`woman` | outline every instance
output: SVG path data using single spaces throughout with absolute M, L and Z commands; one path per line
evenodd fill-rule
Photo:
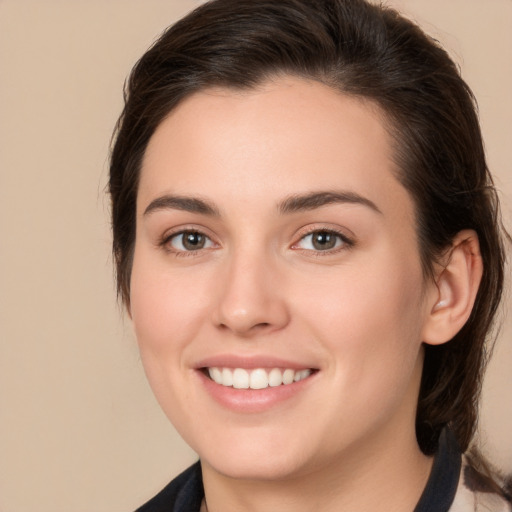
M 213 0 L 169 28 L 132 71 L 112 153 L 110 184 L 118 289 L 132 319 L 148 379 L 164 412 L 201 459 L 139 510 L 143 511 L 342 510 L 512 510 L 503 484 L 469 448 L 475 429 L 478 399 L 488 337 L 501 296 L 504 260 L 497 199 L 487 167 L 472 95 L 444 50 L 395 11 L 359 0 L 240 0 Z

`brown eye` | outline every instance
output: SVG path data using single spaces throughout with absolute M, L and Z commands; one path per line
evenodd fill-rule
M 347 238 L 340 234 L 333 231 L 323 230 L 316 230 L 302 237 L 300 241 L 296 245 L 296 247 L 301 249 L 321 252 L 341 248 L 344 246 L 350 247 L 352 244 Z
M 329 232 L 324 232 L 320 231 L 312 234 L 312 244 L 315 249 L 320 250 L 325 250 L 332 249 L 336 246 L 339 236 Z
M 172 236 L 169 241 L 170 244 L 173 249 L 178 252 L 183 252 L 200 250 L 206 248 L 212 247 L 213 243 L 206 235 L 196 231 L 183 231 L 185 232 L 178 233 Z

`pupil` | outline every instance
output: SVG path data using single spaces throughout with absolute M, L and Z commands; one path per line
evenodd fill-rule
M 330 249 L 334 247 L 336 242 L 336 238 L 333 234 L 326 232 L 319 232 L 313 235 L 313 246 L 317 249 L 323 250 Z
M 189 250 L 196 250 L 201 248 L 204 246 L 205 242 L 204 236 L 199 233 L 190 232 L 192 233 L 188 233 L 184 236 L 183 243 L 184 247 Z

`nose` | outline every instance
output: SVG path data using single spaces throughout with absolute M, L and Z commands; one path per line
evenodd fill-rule
M 288 324 L 290 317 L 287 305 L 285 287 L 276 264 L 269 258 L 246 253 L 233 256 L 226 265 L 218 295 L 217 303 L 214 310 L 213 321 L 217 328 L 227 330 L 238 336 L 249 338 L 259 334 L 271 333 L 283 328 Z

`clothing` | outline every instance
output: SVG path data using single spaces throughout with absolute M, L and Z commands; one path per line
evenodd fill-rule
M 470 467 L 466 458 L 460 454 L 455 437 L 446 429 L 441 435 L 439 442 L 439 446 L 428 481 L 414 512 L 512 512 L 512 504 L 490 490 L 480 475 Z M 197 462 L 177 477 L 152 499 L 135 512 L 199 512 L 204 495 L 200 462 Z

